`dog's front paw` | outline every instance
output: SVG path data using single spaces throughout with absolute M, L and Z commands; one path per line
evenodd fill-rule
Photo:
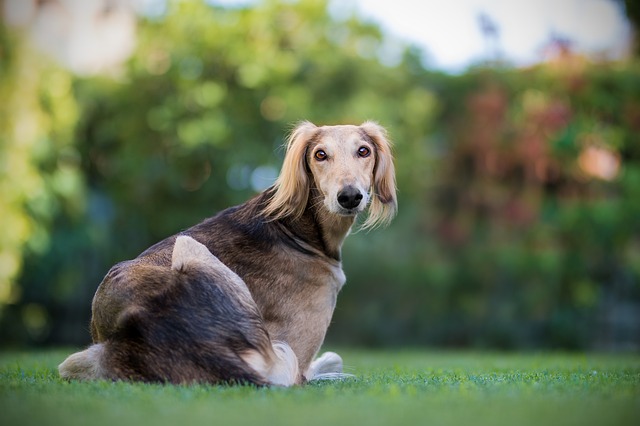
M 343 373 L 343 362 L 341 357 L 337 354 L 333 352 L 325 352 L 324 354 L 312 362 L 305 374 L 305 378 L 309 381 L 320 380 L 343 379 L 348 377 L 352 377 L 352 375 Z

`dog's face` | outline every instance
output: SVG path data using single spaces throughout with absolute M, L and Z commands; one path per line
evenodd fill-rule
M 372 185 L 376 153 L 375 147 L 370 137 L 363 131 L 355 126 L 334 126 L 320 128 L 315 137 L 311 140 L 307 149 L 306 160 L 308 167 L 311 172 L 315 186 L 323 197 L 324 208 L 331 213 L 343 216 L 353 216 L 363 211 L 369 203 L 370 192 Z
M 366 122 L 359 126 L 347 125 L 318 127 L 308 122 L 303 122 L 292 133 L 287 144 L 287 150 L 280 175 L 275 186 L 275 191 L 264 211 L 266 215 L 276 219 L 288 216 L 300 216 L 307 206 L 310 190 L 315 187 L 323 197 L 322 204 L 326 212 L 341 216 L 354 216 L 369 207 L 369 215 L 363 227 L 370 227 L 390 221 L 395 214 L 397 208 L 394 167 L 390 144 L 382 127 L 372 122 Z

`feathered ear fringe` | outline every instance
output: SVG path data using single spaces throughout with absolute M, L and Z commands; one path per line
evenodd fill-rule
M 391 143 L 388 139 L 386 130 L 375 122 L 367 121 L 360 126 L 371 139 L 375 146 L 376 154 L 376 162 L 374 168 L 374 179 L 372 191 L 372 198 L 367 219 L 362 225 L 363 229 L 369 229 L 379 226 L 388 224 L 393 218 L 397 211 L 396 182 Z
M 290 216 L 295 217 L 301 216 L 307 204 L 309 193 L 309 181 L 306 168 L 306 157 L 307 147 L 318 129 L 315 125 L 308 121 L 304 121 L 297 125 L 287 140 L 285 157 L 280 174 L 274 186 L 274 193 L 263 210 L 263 214 L 273 220 Z

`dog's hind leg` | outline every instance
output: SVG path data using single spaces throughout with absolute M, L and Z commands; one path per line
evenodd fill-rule
M 172 269 L 182 271 L 192 268 L 202 270 L 215 281 L 220 288 L 225 290 L 225 294 L 241 306 L 247 316 L 259 322 L 255 327 L 244 335 L 252 342 L 254 348 L 241 349 L 239 357 L 269 383 L 274 385 L 289 386 L 301 382 L 297 357 L 289 345 L 283 342 L 273 342 L 268 335 L 257 306 L 243 280 L 225 265 L 202 244 L 187 236 L 179 236 L 176 240 L 172 257 Z

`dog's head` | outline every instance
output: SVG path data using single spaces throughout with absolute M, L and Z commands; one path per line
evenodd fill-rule
M 288 140 L 286 153 L 282 169 L 274 188 L 274 193 L 264 211 L 267 216 L 274 218 L 280 218 L 288 216 L 300 216 L 307 206 L 311 188 L 316 188 L 322 199 L 320 204 L 328 213 L 340 216 L 354 216 L 369 208 L 369 215 L 363 226 L 367 228 L 386 223 L 392 219 L 397 209 L 395 175 L 390 143 L 383 128 L 376 123 L 368 121 L 359 126 L 347 125 L 317 127 L 309 122 L 303 122 L 295 128 Z

